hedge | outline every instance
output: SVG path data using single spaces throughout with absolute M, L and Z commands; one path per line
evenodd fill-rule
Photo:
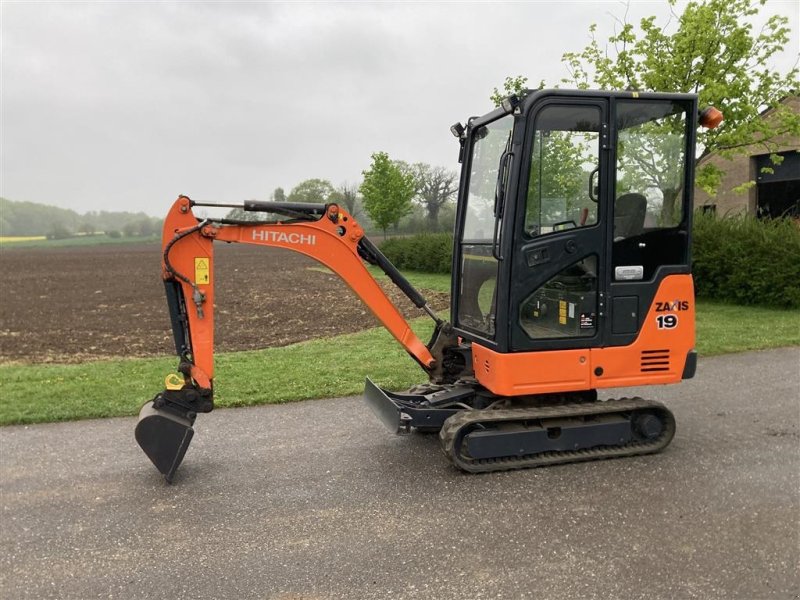
M 747 217 L 719 218 L 696 213 L 693 240 L 693 270 L 697 296 L 747 305 L 763 305 L 790 308 L 800 308 L 800 226 L 790 219 L 762 220 Z M 451 269 L 452 235 L 443 233 L 391 238 L 380 246 L 385 255 L 400 269 L 437 273 L 449 273 Z
M 449 273 L 451 269 L 453 238 L 451 233 L 426 233 L 405 237 L 390 238 L 381 244 L 380 249 L 395 266 L 402 270 L 409 270 L 433 273 Z
M 693 245 L 693 271 L 697 296 L 748 305 L 764 305 L 788 308 L 800 308 L 800 228 L 797 223 L 789 219 L 759 220 L 749 217 L 738 217 L 718 219 L 709 215 L 697 214 L 695 218 Z

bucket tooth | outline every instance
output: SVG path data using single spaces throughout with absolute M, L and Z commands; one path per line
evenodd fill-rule
M 167 482 L 171 483 L 175 473 L 182 461 L 190 443 L 194 433 L 192 426 L 194 420 L 162 409 L 156 409 L 152 401 L 145 404 L 141 409 L 135 431 L 135 437 L 138 444 L 156 467 L 164 476 Z

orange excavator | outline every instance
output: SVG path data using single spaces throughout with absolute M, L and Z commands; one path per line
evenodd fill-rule
M 693 376 L 696 368 L 694 304 L 690 251 L 696 127 L 717 127 L 723 115 L 712 107 L 699 113 L 695 94 L 542 90 L 509 97 L 493 112 L 452 126 L 462 164 L 454 236 L 450 321 L 442 319 L 364 233 L 358 222 L 339 205 L 249 201 L 241 205 L 201 203 L 181 195 L 173 205 L 163 226 L 162 272 L 181 375 L 168 375 L 165 389 L 143 407 L 134 433 L 139 444 L 168 482 L 172 480 L 192 438 L 196 416 L 213 410 L 214 242 L 231 242 L 283 248 L 312 257 L 339 275 L 426 373 L 428 381 L 403 393 L 387 391 L 367 379 L 364 400 L 392 432 L 438 431 L 444 454 L 459 470 L 485 472 L 658 452 L 669 444 L 675 432 L 675 418 L 663 404 L 637 397 L 598 401 L 599 389 L 676 383 Z M 436 325 L 429 343 L 420 340 L 364 264 L 377 265 Z M 199 218 L 192 213 L 195 206 L 233 207 L 274 216 L 260 221 Z

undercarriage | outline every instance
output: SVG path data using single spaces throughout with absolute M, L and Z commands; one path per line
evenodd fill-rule
M 666 448 L 675 434 L 675 420 L 671 412 L 659 403 L 636 397 L 599 401 L 595 391 L 518 397 L 499 397 L 469 382 L 404 393 L 386 392 L 367 379 L 365 390 L 366 401 L 387 427 L 397 433 L 408 433 L 414 430 L 426 432 L 438 431 L 443 452 L 457 468 L 474 474 L 654 453 Z

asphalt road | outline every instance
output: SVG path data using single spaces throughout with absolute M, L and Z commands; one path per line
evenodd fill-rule
M 679 430 L 669 449 L 658 455 L 478 476 L 459 473 L 439 454 L 437 437 L 390 435 L 357 397 L 249 409 L 221 410 L 198 418 L 196 438 L 173 486 L 166 485 L 133 441 L 133 418 L 0 429 L 0 598 L 18 598 L 460 598 L 800 598 L 800 349 L 784 349 L 701 360 L 697 378 L 682 385 L 632 390 L 667 403 L 676 415 Z

